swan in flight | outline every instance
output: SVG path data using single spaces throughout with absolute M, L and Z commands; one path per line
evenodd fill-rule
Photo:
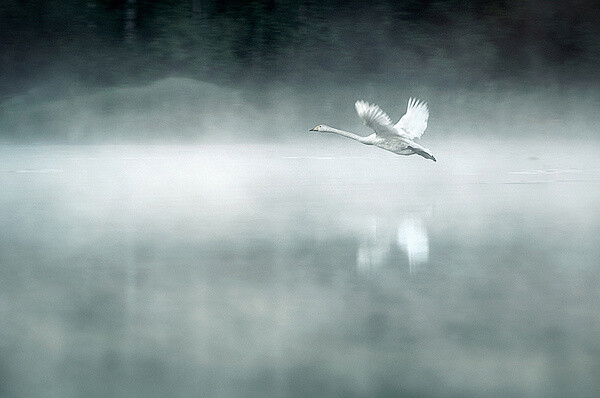
M 360 100 L 354 104 L 359 117 L 363 120 L 364 124 L 374 130 L 374 134 L 367 136 L 361 136 L 325 125 L 318 125 L 309 131 L 334 133 L 351 138 L 367 145 L 373 145 L 399 155 L 410 155 L 417 154 L 427 159 L 437 161 L 430 150 L 418 144 L 414 140 L 420 138 L 426 129 L 429 116 L 427 103 L 411 98 L 408 102 L 406 114 L 394 125 L 390 118 L 379 106 Z

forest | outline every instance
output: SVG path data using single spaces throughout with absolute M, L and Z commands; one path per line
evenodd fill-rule
M 600 2 L 584 1 L 428 0 L 424 1 L 274 0 L 253 1 L 189 0 L 4 0 L 0 4 L 0 142 L 50 142 L 193 141 L 209 137 L 221 140 L 295 137 L 316 119 L 339 125 L 356 120 L 352 105 L 357 98 L 378 103 L 395 118 L 410 96 L 422 98 L 432 105 L 432 133 L 466 135 L 563 135 L 566 128 L 581 135 L 595 134 L 598 119 L 600 68 Z
M 75 80 L 89 86 L 107 86 L 150 82 L 164 77 L 177 76 L 228 85 L 269 85 L 273 84 L 312 85 L 327 82 L 342 84 L 360 80 L 399 84 L 414 82 L 436 87 L 475 87 L 496 84 L 570 85 L 595 83 L 600 76 L 600 2 L 589 0 L 572 1 L 504 0 L 382 0 L 360 1 L 338 0 L 240 0 L 5 0 L 0 3 L 0 99 L 29 88 L 49 78 Z

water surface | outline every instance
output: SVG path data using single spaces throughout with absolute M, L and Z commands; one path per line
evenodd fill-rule
M 438 163 L 415 157 L 401 157 L 350 142 L 331 140 L 313 144 L 213 146 L 0 146 L 0 397 L 177 396 L 594 396 L 600 388 L 600 164 L 596 160 L 599 143 L 512 142 L 508 145 L 489 142 L 432 144 Z

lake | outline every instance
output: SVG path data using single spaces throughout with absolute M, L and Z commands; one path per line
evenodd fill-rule
M 235 145 L 125 146 L 0 146 L 0 397 L 88 397 L 239 396 L 258 397 L 379 396 L 595 396 L 600 387 L 600 142 L 562 142 L 554 140 L 458 141 L 426 143 L 439 161 L 435 163 L 416 156 L 402 157 L 355 143 L 318 137 L 309 143 Z

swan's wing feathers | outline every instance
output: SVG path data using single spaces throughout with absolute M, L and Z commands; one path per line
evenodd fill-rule
M 412 139 L 420 138 L 426 129 L 429 116 L 428 104 L 413 98 L 409 98 L 406 114 L 396 123 L 395 127 L 399 135 L 407 136 Z
M 377 133 L 389 133 L 393 126 L 390 118 L 379 106 L 360 100 L 355 103 L 356 111 L 365 124 Z

